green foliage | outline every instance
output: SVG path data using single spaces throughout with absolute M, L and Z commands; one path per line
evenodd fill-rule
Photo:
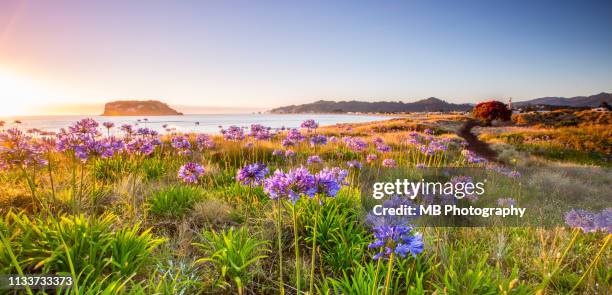
M 224 287 L 231 286 L 233 283 L 237 289 L 241 290 L 244 286 L 250 282 L 252 276 L 251 267 L 256 264 L 260 260 L 266 257 L 269 250 L 269 241 L 261 241 L 252 237 L 246 228 L 237 229 L 231 228 L 227 230 L 219 232 L 212 230 L 203 232 L 202 236 L 204 243 L 195 243 L 207 256 L 196 260 L 196 263 L 210 262 L 220 271 L 218 281 L 218 285 Z
M 350 190 L 345 189 L 340 192 L 336 198 L 330 198 L 325 200 L 325 204 L 321 207 L 317 202 L 311 201 L 297 203 L 301 208 L 300 218 L 302 219 L 300 223 L 304 224 L 306 229 L 305 238 L 308 244 L 312 243 L 313 235 L 314 223 L 317 222 L 317 244 L 322 254 L 323 263 L 330 267 L 332 271 L 339 273 L 351 269 L 354 265 L 359 263 L 364 257 L 369 241 L 369 234 L 367 230 L 361 222 L 360 212 L 356 195 L 352 194 Z M 320 210 L 318 214 L 315 214 L 315 210 Z
M 95 218 L 82 216 L 64 215 L 58 219 L 51 217 L 44 219 L 31 219 L 23 214 L 9 213 L 5 220 L 5 225 L 11 234 L 8 240 L 14 254 L 19 262 L 19 267 L 26 269 L 31 273 L 38 273 L 71 274 L 81 280 L 81 284 L 89 284 L 105 276 L 110 276 L 114 278 L 125 278 L 142 272 L 144 264 L 148 262 L 152 251 L 164 240 L 153 237 L 147 229 L 141 233 L 140 227 L 136 225 L 130 228 L 125 228 L 115 231 L 114 226 L 118 220 L 113 214 L 105 214 Z
M 148 199 L 149 208 L 149 212 L 154 215 L 164 217 L 182 217 L 188 210 L 192 208 L 193 204 L 202 199 L 203 195 L 203 191 L 198 187 L 182 185 L 171 185 L 154 192 Z

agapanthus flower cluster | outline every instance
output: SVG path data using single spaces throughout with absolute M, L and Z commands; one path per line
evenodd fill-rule
M 398 166 L 395 160 L 393 159 L 387 158 L 389 159 L 384 159 L 382 162 L 382 166 L 386 167 L 390 167 L 390 168 Z
M 288 173 L 284 173 L 280 170 L 276 170 L 272 176 L 264 180 L 264 191 L 269 195 L 271 199 L 286 198 L 294 203 L 302 196 L 313 197 L 317 191 L 315 178 L 305 167 L 300 167 L 289 171 Z
M 317 155 L 311 155 L 313 156 L 309 156 L 307 160 L 307 164 L 310 165 L 320 163 L 322 163 L 322 159 Z
M 241 184 L 246 185 L 251 187 L 258 186 L 262 184 L 265 177 L 269 172 L 268 168 L 265 164 L 261 163 L 254 163 L 245 166 L 237 172 L 236 178 Z
M 612 208 L 606 208 L 599 213 L 595 213 L 582 209 L 573 209 L 565 214 L 565 221 L 567 225 L 573 228 L 579 228 L 586 232 L 590 232 L 603 231 L 608 233 L 612 233 Z
M 191 150 L 191 144 L 187 136 L 179 135 L 177 136 L 172 137 L 171 142 L 171 146 L 177 150 L 179 155 L 187 155 L 191 153 L 190 148 Z
M 344 179 L 346 175 L 337 171 L 333 169 L 325 168 L 315 175 L 316 193 L 329 197 L 335 197 L 341 188 L 345 183 Z
M 123 124 L 120 128 L 120 130 L 124 132 L 128 138 L 131 137 L 134 133 L 133 126 L 128 124 Z
M 155 136 L 159 135 L 158 132 L 152 129 L 148 128 L 139 128 L 136 130 L 136 134 L 144 137 L 149 136 Z
M 481 163 L 485 163 L 488 161 L 469 150 L 465 149 L 461 151 L 461 153 L 466 159 L 468 163 L 476 164 Z
M 105 128 L 109 129 L 113 128 L 115 124 L 112 122 L 103 122 L 102 124 Z
M 226 130 L 221 128 L 221 132 L 226 140 L 234 140 L 232 141 L 242 140 L 246 137 L 244 135 L 244 131 L 241 127 L 235 126 L 231 126 Z
M 371 163 L 375 162 L 378 158 L 379 157 L 375 154 L 368 154 L 366 157 L 366 161 L 367 163 Z
M 283 155 L 283 151 L 279 149 L 275 149 L 274 151 L 273 149 L 272 155 L 275 156 L 281 156 Z
M 318 124 L 312 119 L 308 119 L 301 123 L 300 127 L 302 128 L 306 128 L 310 130 L 318 128 Z
M 267 140 L 271 138 L 270 127 L 266 127 L 260 124 L 252 124 L 250 128 L 249 136 L 251 136 L 258 140 Z
M 353 161 L 349 161 L 346 163 L 347 167 L 354 169 L 360 169 L 362 168 L 362 164 L 357 160 L 351 160 Z
M 303 141 L 305 138 L 300 132 L 298 129 L 291 129 L 287 132 L 286 139 L 286 140 L 291 142 L 295 144 L 296 143 Z
M 181 166 L 178 171 L 178 178 L 182 180 L 183 182 L 188 183 L 198 183 L 199 179 L 203 176 L 205 171 L 203 167 L 199 164 L 191 162 L 190 162 Z
M 47 163 L 43 158 L 43 150 L 40 145 L 36 144 L 31 137 L 25 134 L 17 128 L 10 128 L 0 133 L 0 169 L 18 168 L 26 168 L 38 165 L 46 165 Z
M 327 144 L 327 137 L 323 135 L 313 135 L 310 139 L 310 144 L 313 146 L 319 145 L 323 145 Z
M 424 246 L 422 235 L 418 233 L 414 233 L 411 227 L 407 225 L 383 225 L 374 227 L 372 231 L 376 240 L 367 247 L 371 249 L 379 249 L 379 251 L 373 258 L 376 260 L 385 256 L 389 256 L 394 253 L 401 257 L 405 257 L 407 254 L 411 254 L 414 258 L 418 254 L 422 253 Z
M 367 143 L 363 140 L 359 138 L 351 137 L 349 137 L 345 139 L 345 142 L 350 149 L 357 152 L 365 150 L 367 147 Z
M 88 150 L 90 151 L 90 155 L 95 156 L 99 156 L 102 158 L 111 158 L 116 154 L 121 152 L 124 148 L 124 143 L 122 140 L 118 139 L 113 136 L 107 137 L 101 140 L 97 140 L 91 141 Z
M 389 152 L 391 151 L 391 147 L 388 145 L 381 143 L 376 145 L 376 150 L 380 152 Z
M 154 152 L 156 146 L 160 145 L 161 143 L 158 138 L 153 138 L 145 137 L 147 138 L 140 137 L 136 138 L 133 138 L 125 144 L 125 148 L 129 154 L 138 155 L 148 156 Z
M 211 149 L 215 147 L 215 144 L 213 140 L 206 134 L 198 134 L 196 138 L 196 145 L 199 150 Z
M 294 157 L 297 154 L 292 150 L 289 149 L 285 151 L 285 157 L 290 158 Z
M 68 130 L 62 129 L 57 135 L 56 147 L 59 152 L 70 151 L 74 153 L 74 155 L 82 161 L 87 161 L 88 158 L 97 152 L 93 149 L 98 145 L 97 138 L 101 135 L 97 128 L 98 124 L 95 120 L 87 118 L 79 121 L 73 125 L 68 127 Z

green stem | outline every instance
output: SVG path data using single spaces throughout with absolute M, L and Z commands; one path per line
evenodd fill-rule
M 300 261 L 299 248 L 299 241 L 297 223 L 297 217 L 295 209 L 296 205 L 294 204 L 293 203 L 292 208 L 293 221 L 294 237 L 295 259 L 295 268 L 296 282 L 297 294 L 300 294 L 301 287 L 300 266 L 299 259 Z
M 285 294 L 284 287 L 283 277 L 282 256 L 282 240 L 281 219 L 282 218 L 281 211 L 282 207 L 281 204 L 281 200 L 279 197 L 277 200 L 278 209 L 277 228 L 278 251 L 279 257 L 279 280 L 280 294 L 283 295 Z
M 309 294 L 313 295 L 314 287 L 314 281 L 315 263 L 316 255 L 317 233 L 317 227 L 318 221 L 319 207 L 317 203 L 318 201 L 318 196 L 314 198 L 315 206 L 315 212 L 314 221 L 313 238 L 312 247 L 311 262 L 310 279 L 309 290 Z
M 572 293 L 577 289 L 584 279 L 590 272 L 591 270 L 596 264 L 599 260 L 609 242 L 611 237 L 612 237 L 612 234 L 608 234 L 602 246 L 598 252 L 596 256 L 590 264 L 587 269 L 576 284 L 569 293 Z
M 378 259 L 377 260 L 377 264 L 374 278 L 373 283 L 371 295 L 376 295 L 376 292 L 378 288 L 378 277 L 381 265 L 382 257 Z
M 394 252 L 391 252 L 390 258 L 389 259 L 388 268 L 385 281 L 385 285 L 384 294 L 387 295 L 388 293 L 391 277 L 392 272 L 393 268 L 394 258 Z

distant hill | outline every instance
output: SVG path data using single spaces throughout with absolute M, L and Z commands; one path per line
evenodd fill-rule
M 603 92 L 601 93 L 589 96 L 580 96 L 568 98 L 562 97 L 545 97 L 533 99 L 525 101 L 513 102 L 513 106 L 540 105 L 558 106 L 579 107 L 597 107 L 604 101 L 612 105 L 612 93 L 607 93 Z
M 152 116 L 175 115 L 181 115 L 183 114 L 173 109 L 163 102 L 155 100 L 122 100 L 105 103 L 103 116 Z
M 433 97 L 410 103 L 406 103 L 399 101 L 368 102 L 360 101 L 341 101 L 337 102 L 333 101 L 320 100 L 312 103 L 297 105 L 293 105 L 276 108 L 269 111 L 271 113 L 327 113 L 367 112 L 386 113 L 417 112 L 430 112 L 463 111 L 467 111 L 471 110 L 473 106 L 469 104 L 453 104 L 437 98 Z

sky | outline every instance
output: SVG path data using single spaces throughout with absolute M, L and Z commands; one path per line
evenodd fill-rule
M 0 114 L 81 112 L 86 113 L 97 112 L 104 102 L 120 99 L 159 99 L 172 105 L 228 110 L 258 110 L 319 100 L 401 100 L 407 102 L 435 96 L 451 102 L 476 102 L 491 98 L 520 100 L 546 96 L 580 96 L 612 91 L 612 1 L 212 1 L 24 1 L 2 0 L 0 4 L 0 100 L 3 104 Z

